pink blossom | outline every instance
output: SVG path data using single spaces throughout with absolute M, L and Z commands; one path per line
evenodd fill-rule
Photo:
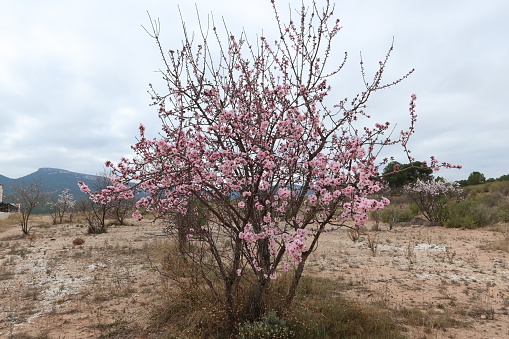
M 78 185 L 80 189 L 82 192 L 90 194 L 91 192 L 91 191 L 87 185 L 80 181 L 79 183 L 78 181 Z
M 288 198 L 290 196 L 291 192 L 289 189 L 285 188 L 280 188 L 278 191 L 279 198 L 284 199 Z
M 139 221 L 140 221 L 144 218 L 143 217 L 139 212 L 137 209 L 132 215 L 133 218 Z

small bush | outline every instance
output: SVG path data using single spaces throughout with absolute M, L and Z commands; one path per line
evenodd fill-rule
M 499 219 L 500 222 L 509 222 L 509 202 L 505 202 L 497 206 L 497 215 Z
M 503 197 L 501 193 L 497 192 L 490 192 L 492 193 L 487 193 L 480 196 L 476 200 L 477 203 L 484 205 L 490 208 L 499 205 L 503 199 Z
M 474 220 L 471 217 L 467 216 L 461 216 L 455 215 L 451 217 L 444 223 L 445 228 L 446 227 L 451 228 L 463 228 L 472 229 L 476 227 Z
M 493 193 L 497 193 L 503 196 L 509 196 L 509 181 L 497 181 L 493 182 L 490 182 L 483 185 L 479 185 L 484 191 Z
M 456 203 L 451 203 L 449 206 L 450 212 L 448 220 L 446 220 L 445 225 L 449 227 L 465 227 L 467 228 L 482 227 L 499 222 L 504 215 L 498 210 L 497 206 L 493 206 L 492 197 L 487 198 L 479 195 L 474 198 L 470 198 Z
M 264 316 L 262 320 L 255 322 L 250 322 L 242 324 L 239 329 L 239 339 L 281 339 L 292 338 L 294 337 L 292 333 L 288 327 L 285 321 L 277 317 L 276 312 L 270 311 Z
M 407 222 L 413 219 L 417 214 L 412 208 L 408 207 L 389 206 L 382 210 L 381 215 L 381 220 L 385 223 L 390 224 L 402 222 Z
M 85 240 L 83 238 L 79 237 L 77 239 L 76 237 L 73 241 L 73 245 L 77 246 L 81 245 L 85 243 Z

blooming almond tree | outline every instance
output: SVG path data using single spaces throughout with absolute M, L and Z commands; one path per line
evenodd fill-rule
M 67 188 L 62 191 L 62 192 L 56 199 L 52 199 L 52 201 L 48 202 L 48 206 L 50 210 L 53 220 L 53 224 L 57 224 L 57 218 L 59 224 L 62 224 L 65 214 L 69 212 L 69 218 L 72 222 L 72 213 L 75 206 L 76 202 L 72 194 L 69 193 L 69 189 Z
M 263 296 L 271 282 L 284 272 L 292 275 L 282 307 L 290 306 L 309 255 L 317 248 L 320 235 L 341 226 L 360 227 L 367 219 L 367 212 L 384 208 L 390 201 L 370 199 L 371 195 L 381 189 L 378 173 L 380 162 L 376 156 L 383 146 L 402 144 L 404 151 L 415 121 L 415 95 L 410 100 L 410 128 L 392 139 L 387 136 L 389 121 L 362 127 L 357 118 L 367 118 L 366 103 L 371 94 L 396 84 L 409 75 L 390 83 L 381 83 L 392 46 L 369 82 L 361 62 L 361 72 L 365 82 L 365 89 L 353 98 L 340 100 L 338 94 L 332 95 L 329 79 L 339 74 L 347 57 L 334 69 L 328 64 L 338 56 L 331 53 L 332 42 L 340 31 L 339 20 L 333 20 L 333 6 L 328 3 L 321 9 L 314 3 L 297 11 L 297 18 L 284 21 L 271 0 L 279 30 L 277 42 L 270 43 L 268 38 L 258 37 L 255 44 L 250 44 L 244 34 L 234 35 L 227 31 L 224 38 L 215 26 L 209 27 L 212 39 L 202 27 L 200 43 L 196 43 L 197 36 L 189 37 L 185 29 L 182 46 L 164 54 L 158 22 L 153 21 L 150 33 L 159 47 L 164 63 L 162 75 L 167 87 L 162 95 L 151 86 L 152 98 L 162 124 L 160 138 L 150 139 L 145 136 L 145 127 L 140 124 L 138 141 L 132 148 L 135 154 L 132 159 L 123 158 L 118 164 L 106 163 L 113 173 L 110 186 L 99 192 L 93 192 L 82 182 L 81 190 L 90 194 L 92 199 L 105 203 L 113 199 L 131 198 L 140 190 L 147 196 L 137 201 L 137 208 L 167 217 L 177 214 L 199 213 L 201 221 L 190 227 L 186 237 L 191 245 L 185 255 L 199 268 L 196 274 L 223 307 L 232 325 L 243 313 L 255 320 L 263 311 Z M 248 299 L 241 304 L 239 294 Z
M 448 182 L 440 180 L 424 180 L 418 179 L 416 182 L 408 184 L 404 186 L 404 191 L 418 206 L 425 218 L 429 221 L 436 224 L 443 224 L 449 218 L 449 211 L 447 205 L 448 201 L 454 198 L 459 198 L 462 192 L 462 190 L 457 182 Z

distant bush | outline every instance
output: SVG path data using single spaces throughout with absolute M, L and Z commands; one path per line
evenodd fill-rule
M 499 222 L 504 219 L 503 210 L 501 211 L 499 206 L 503 199 L 497 199 L 495 195 L 488 193 L 481 195 L 475 195 L 457 203 L 453 203 L 449 204 L 449 210 L 450 214 L 448 220 L 443 224 L 448 227 L 462 227 L 467 228 L 482 227 Z
M 486 192 L 494 193 L 498 193 L 505 197 L 509 196 L 509 181 L 491 181 L 484 184 L 464 187 L 465 191 L 471 195 L 475 195 L 477 193 L 488 193 Z
M 445 227 L 454 228 L 463 228 L 472 229 L 476 227 L 474 220 L 470 217 L 469 217 L 454 215 L 449 218 L 444 224 Z
M 490 192 L 496 193 L 500 193 L 501 195 L 506 197 L 509 196 L 509 181 L 499 181 L 495 182 L 492 182 L 485 185 L 488 186 Z
M 497 206 L 497 214 L 500 220 L 498 221 L 503 222 L 509 222 L 509 201 L 505 201 L 503 202 Z
M 460 189 L 453 185 L 434 181 L 425 183 L 430 187 L 425 187 L 418 190 L 411 186 L 406 186 L 412 190 L 405 200 L 403 196 L 391 197 L 391 205 L 380 211 L 375 211 L 378 215 L 371 214 L 372 220 L 378 219 L 388 224 L 409 221 L 419 213 L 419 206 L 423 206 L 423 216 L 430 214 L 431 218 L 447 227 L 458 228 L 476 228 L 503 222 L 509 222 L 509 181 L 491 181 L 481 184 L 464 187 Z M 443 190 L 431 190 L 442 184 Z M 413 203 L 408 204 L 408 200 L 413 196 Z
M 402 222 L 407 222 L 413 219 L 419 212 L 414 210 L 416 209 L 411 207 L 413 205 L 406 206 L 402 206 L 390 205 L 381 211 L 381 219 L 384 223 L 391 224 Z
M 490 193 L 483 194 L 478 196 L 476 200 L 477 203 L 484 205 L 489 208 L 495 207 L 499 205 L 502 201 L 503 197 L 501 193 L 497 191 L 490 191 Z

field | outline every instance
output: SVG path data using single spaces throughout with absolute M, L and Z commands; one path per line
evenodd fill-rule
M 32 221 L 35 225 L 30 236 L 22 237 L 14 216 L 4 217 L 0 225 L 0 338 L 169 338 L 167 329 L 154 323 L 154 314 L 164 298 L 165 282 L 156 269 L 160 255 L 167 241 L 160 226 L 149 221 L 134 222 L 129 226 L 111 226 L 107 234 L 87 235 L 85 226 L 80 223 L 52 225 L 48 216 L 35 216 Z M 457 229 L 410 224 L 396 225 L 391 231 L 383 224 L 377 232 L 367 228 L 354 243 L 346 229 L 326 234 L 308 264 L 307 275 L 335 282 L 338 295 L 354 304 L 389 315 L 400 327 L 401 336 L 411 338 L 509 338 L 509 224 L 502 224 L 476 229 Z

